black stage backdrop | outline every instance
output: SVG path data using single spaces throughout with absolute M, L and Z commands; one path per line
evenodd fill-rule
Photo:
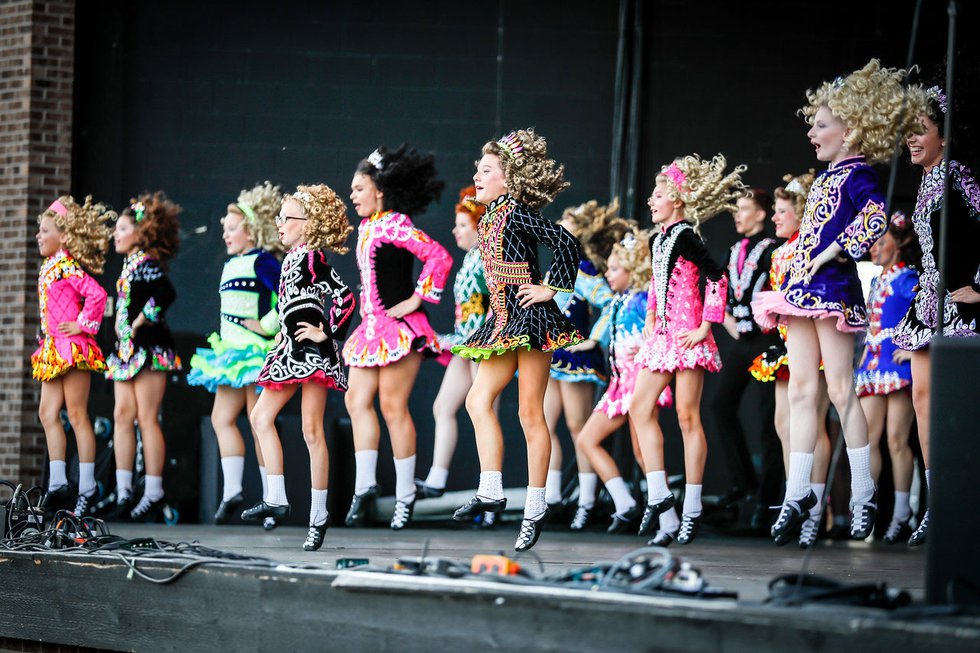
M 557 219 L 562 208 L 594 198 L 609 199 L 616 109 L 634 121 L 627 143 L 639 156 L 625 174 L 634 192 L 626 201 L 626 212 L 648 223 L 644 202 L 658 167 L 679 154 L 724 152 L 732 163 L 748 163 L 747 183 L 773 189 L 783 174 L 819 166 L 804 135 L 807 127 L 794 113 L 803 104 L 805 90 L 878 56 L 888 66 L 904 66 L 912 22 L 913 1 L 739 3 L 562 1 L 462 3 L 452 1 L 347 3 L 291 0 L 218 2 L 108 0 L 78 3 L 73 193 L 91 195 L 120 207 L 142 190 L 165 189 L 183 208 L 183 243 L 170 272 L 180 297 L 167 316 L 178 337 L 184 362 L 218 324 L 217 282 L 225 257 L 218 220 L 241 189 L 267 179 L 288 189 L 299 183 L 325 182 L 345 196 L 355 165 L 377 145 L 407 143 L 435 154 L 448 191 L 415 222 L 461 259 L 450 234 L 456 190 L 467 183 L 483 142 L 513 128 L 533 125 L 548 138 L 552 155 L 565 164 L 572 186 L 544 216 Z M 195 478 L 200 418 L 210 411 L 210 395 L 178 380 L 169 388 L 165 411 L 174 467 L 185 469 L 188 484 Z M 427 361 L 411 400 L 419 436 L 419 474 L 424 474 L 431 457 L 432 405 L 443 371 Z M 929 68 L 945 53 L 945 2 L 925 1 L 916 61 Z M 505 395 L 501 413 L 508 444 L 505 462 L 508 486 L 527 482 L 513 387 Z M 473 486 L 478 470 L 470 425 L 463 412 L 451 489 Z M 725 215 L 704 227 L 705 238 L 720 261 L 736 236 Z M 672 411 L 665 414 L 669 472 L 681 472 L 680 443 Z M 706 492 L 722 489 L 728 481 L 720 455 L 709 456 Z M 901 170 L 896 205 L 909 209 L 917 185 L 914 171 Z M 450 291 L 441 305 L 428 311 L 437 330 L 448 331 L 453 321 Z M 352 255 L 332 257 L 343 277 L 354 286 L 358 276 Z M 111 388 L 93 391 L 93 412 L 111 415 Z M 627 81 L 628 94 L 617 93 L 617 69 L 637 69 Z M 102 281 L 110 289 L 121 264 L 114 254 Z M 343 416 L 342 397 L 331 397 L 330 415 Z M 710 443 L 712 418 L 706 404 L 704 415 Z M 381 470 L 390 468 L 383 446 Z

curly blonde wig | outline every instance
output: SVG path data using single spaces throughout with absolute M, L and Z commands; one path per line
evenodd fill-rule
M 179 215 L 182 211 L 181 207 L 169 199 L 163 191 L 157 191 L 153 193 L 144 193 L 137 199 L 130 199 L 131 206 L 121 213 L 134 221 L 137 246 L 158 262 L 166 269 L 168 261 L 176 255 L 180 242 L 180 230 Z
M 739 165 L 726 175 L 725 169 L 727 162 L 723 154 L 717 154 L 710 160 L 704 160 L 696 153 L 676 160 L 671 164 L 663 168 L 656 178 L 656 183 L 665 185 L 668 190 L 668 197 L 672 200 L 680 200 L 684 205 L 684 218 L 694 225 L 696 232 L 700 233 L 699 225 L 722 212 L 733 212 L 737 210 L 736 202 L 740 198 L 744 197 L 747 189 L 741 179 L 741 175 L 748 167 L 744 165 Z
M 844 138 L 844 145 L 850 153 L 866 155 L 869 162 L 886 162 L 896 149 L 904 144 L 907 137 L 915 133 L 922 133 L 918 117 L 928 112 L 926 93 L 918 86 L 902 86 L 908 74 L 907 70 L 882 67 L 877 59 L 873 59 L 861 69 L 831 82 L 825 82 L 815 90 L 807 90 L 808 105 L 798 110 L 811 126 L 820 107 L 826 106 L 850 131 Z
M 285 195 L 282 199 L 293 199 L 302 205 L 307 222 L 304 231 L 309 249 L 328 249 L 341 254 L 347 253 L 348 249 L 344 244 L 353 230 L 346 213 L 346 206 L 337 194 L 324 183 L 314 185 L 299 185 L 294 193 Z
M 634 221 L 623 218 L 618 215 L 620 205 L 617 197 L 607 206 L 599 205 L 595 199 L 575 207 L 566 208 L 562 215 L 561 222 L 567 221 L 571 223 L 570 232 L 580 241 L 585 255 L 601 273 L 608 267 L 606 262 L 614 244 L 618 243 L 635 225 Z
M 635 226 L 625 234 L 623 239 L 614 245 L 611 253 L 616 255 L 623 267 L 630 271 L 630 286 L 631 290 L 639 291 L 647 289 L 652 275 L 651 250 L 647 245 L 654 233 L 650 230 L 640 230 Z
M 787 200 L 792 202 L 797 216 L 801 219 L 803 215 L 807 196 L 812 185 L 815 179 L 815 170 L 811 168 L 808 172 L 795 177 L 789 174 L 783 176 L 783 181 L 786 182 L 786 186 L 777 187 L 773 193 L 776 198 Z
M 248 190 L 242 190 L 236 202 L 228 205 L 227 209 L 229 213 L 243 217 L 246 229 L 258 248 L 274 253 L 282 252 L 284 248 L 278 236 L 275 220 L 281 206 L 282 192 L 279 186 L 272 185 L 268 180 Z
M 547 157 L 547 143 L 544 137 L 537 135 L 531 127 L 525 130 L 517 130 L 497 141 L 490 141 L 483 146 L 482 153 L 495 155 L 499 159 L 509 194 L 519 201 L 535 209 L 540 209 L 553 201 L 557 194 L 571 186 L 564 178 L 564 166 Z
M 58 197 L 58 202 L 67 210 L 64 215 L 50 207 L 38 216 L 38 224 L 45 218 L 51 218 L 59 232 L 65 236 L 65 248 L 78 263 L 90 273 L 99 274 L 103 272 L 105 257 L 112 232 L 107 223 L 117 218 L 117 214 L 100 203 L 93 203 L 93 197 L 88 195 L 80 206 L 71 196 Z

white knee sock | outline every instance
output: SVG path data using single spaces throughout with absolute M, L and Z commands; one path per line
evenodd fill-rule
M 425 485 L 437 489 L 444 489 L 448 478 L 448 469 L 442 468 L 443 467 L 432 466 L 425 480 Z
M 798 500 L 804 498 L 811 489 L 811 476 L 814 456 L 812 453 L 796 452 L 790 452 L 789 471 L 785 499 L 788 500 Z
M 268 490 L 267 472 L 265 466 L 259 466 L 259 471 L 261 480 L 262 488 L 262 497 L 267 496 Z
M 476 495 L 481 498 L 491 500 L 498 500 L 504 498 L 504 494 L 502 484 L 502 472 L 498 471 L 488 471 L 480 473 L 480 478 L 479 485 Z
M 699 516 L 702 512 L 702 503 L 701 499 L 702 489 L 702 484 L 686 484 L 685 489 L 685 498 L 683 504 L 683 509 L 682 514 L 686 516 L 695 517 Z
M 630 493 L 628 488 L 622 477 L 615 477 L 606 481 L 605 486 L 614 501 L 616 514 L 622 515 L 636 505 L 636 502 Z
M 863 447 L 846 449 L 850 465 L 851 477 L 851 496 L 853 501 L 861 502 L 870 500 L 874 492 L 874 483 L 871 475 L 870 462 L 870 444 Z
M 541 518 L 547 508 L 546 495 L 546 488 L 536 488 L 528 486 L 527 491 L 524 513 L 524 519 L 537 520 Z
M 545 489 L 546 495 L 546 500 L 549 505 L 562 502 L 562 488 L 561 486 L 562 474 L 560 470 L 549 470 L 547 476 Z
M 659 515 L 659 530 L 667 533 L 676 534 L 679 529 L 680 521 L 674 508 L 670 508 Z
M 414 502 L 416 494 L 416 489 L 414 483 L 416 456 L 412 455 L 402 459 L 393 458 L 396 475 L 396 489 L 395 493 L 396 499 L 405 503 L 410 503 Z
M 363 450 L 355 452 L 355 462 L 356 466 L 355 475 L 355 493 L 362 494 L 373 486 L 377 484 L 376 477 L 376 471 L 378 455 L 378 450 Z
M 66 474 L 66 462 L 63 460 L 51 460 L 49 463 L 49 480 L 48 491 L 68 484 Z
M 811 488 L 817 498 L 816 504 L 810 509 L 809 513 L 810 519 L 818 519 L 823 505 L 823 501 L 826 484 L 824 483 L 811 483 Z
M 242 481 L 244 465 L 244 456 L 228 456 L 221 458 L 221 464 L 223 475 L 223 492 L 222 501 L 226 501 L 238 494 L 242 493 Z
M 319 526 L 325 523 L 328 517 L 327 502 L 328 490 L 323 490 L 311 489 L 311 504 L 309 525 Z
M 286 495 L 284 480 L 284 475 L 278 475 L 268 474 L 268 493 L 265 498 L 265 502 L 271 505 L 281 506 L 289 504 Z
M 578 505 L 588 508 L 593 506 L 595 501 L 598 478 L 597 474 L 593 473 L 578 473 L 579 489 Z
M 906 521 L 911 517 L 910 496 L 910 492 L 902 492 L 896 491 L 895 494 L 893 520 L 898 521 Z
M 651 505 L 658 503 L 667 497 L 670 493 L 667 483 L 665 470 L 660 470 L 646 473 L 648 500 L 648 504 Z
M 130 470 L 121 470 L 117 469 L 115 474 L 116 476 L 116 492 L 117 500 L 123 496 L 132 494 L 132 484 L 133 472 Z
M 151 501 L 155 501 L 161 499 L 164 495 L 162 476 L 155 476 L 147 475 L 145 478 L 144 496 Z
M 925 475 L 927 487 L 927 490 L 930 489 L 930 471 L 931 470 L 927 469 L 925 471 Z
M 79 462 L 79 483 L 78 490 L 79 494 L 87 496 L 92 494 L 96 490 L 95 473 L 95 462 L 83 463 Z

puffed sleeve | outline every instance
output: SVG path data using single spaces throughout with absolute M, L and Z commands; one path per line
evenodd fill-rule
M 575 281 L 582 255 L 579 243 L 567 230 L 558 225 L 543 219 L 537 211 L 520 209 L 524 208 L 520 206 L 510 215 L 509 224 L 523 233 L 525 237 L 531 241 L 543 244 L 553 251 L 553 262 L 546 275 L 543 285 L 557 292 L 574 292 Z
M 309 253 L 311 266 L 313 270 L 313 281 L 317 286 L 323 298 L 324 313 L 327 320 L 327 329 L 332 338 L 340 340 L 345 338 L 356 308 L 355 294 L 341 278 L 334 268 L 326 262 L 325 254 L 321 251 Z
M 104 315 L 107 301 L 107 294 L 104 288 L 92 277 L 81 270 L 80 274 L 68 276 L 68 281 L 72 288 L 82 296 L 83 300 L 82 306 L 76 321 L 82 331 L 93 335 L 97 333 Z
M 885 232 L 888 222 L 884 210 L 885 203 L 883 195 L 878 186 L 877 176 L 871 168 L 861 166 L 856 168 L 848 177 L 845 183 L 845 190 L 857 212 L 844 229 L 836 241 L 847 254 L 855 260 L 860 259 Z
M 263 252 L 256 257 L 254 267 L 257 281 L 271 293 L 270 310 L 259 317 L 260 326 L 266 334 L 274 334 L 279 330 L 278 299 L 277 295 L 281 270 L 281 262 L 268 252 Z
M 145 263 L 148 267 L 143 277 L 148 284 L 150 297 L 143 307 L 141 311 L 147 321 L 155 324 L 160 322 L 162 315 L 176 299 L 176 291 L 169 279 L 155 261 Z
M 728 281 L 724 268 L 713 259 L 699 236 L 692 229 L 687 229 L 679 235 L 676 245 L 676 250 L 680 256 L 694 263 L 706 280 L 702 316 L 702 320 L 717 323 L 723 322 L 727 300 Z
M 402 216 L 408 228 L 398 230 L 397 245 L 406 249 L 418 258 L 423 264 L 422 270 L 418 278 L 415 292 L 422 300 L 434 303 L 439 303 L 452 266 L 452 258 L 445 248 L 411 223 L 410 219 L 406 216 Z

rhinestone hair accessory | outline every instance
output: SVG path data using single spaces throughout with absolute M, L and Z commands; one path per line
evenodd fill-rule
M 634 250 L 638 242 L 637 238 L 633 232 L 627 232 L 624 236 L 622 240 L 620 241 L 620 245 L 630 252 Z
M 799 179 L 794 177 L 785 187 L 785 192 L 792 193 L 798 195 L 804 195 L 804 188 Z
M 145 207 L 142 201 L 138 201 L 133 203 L 130 207 L 134 214 L 135 220 L 138 224 L 144 217 L 145 213 Z
M 687 181 L 686 175 L 682 171 L 675 162 L 664 168 L 661 173 L 675 185 L 679 190 L 683 191 L 686 187 Z
M 383 169 L 383 157 L 379 150 L 375 149 L 367 158 L 368 162 L 373 166 L 379 171 Z
M 66 206 L 59 200 L 54 200 L 48 208 L 48 210 L 52 211 L 60 216 L 64 217 L 68 215 L 68 210 Z
M 908 225 L 908 219 L 905 213 L 901 211 L 897 211 L 891 216 L 890 221 L 891 225 L 899 229 L 905 229 Z
M 843 87 L 845 82 L 845 76 L 837 76 L 830 85 L 835 89 L 839 89 Z
M 512 132 L 498 140 L 497 143 L 509 159 L 516 160 L 523 155 L 523 146 L 516 132 Z
M 928 98 L 934 100 L 938 105 L 943 114 L 946 114 L 948 106 L 947 101 L 947 97 L 940 86 L 936 85 L 931 87 L 926 90 L 926 94 Z
M 299 201 L 305 205 L 309 204 L 312 200 L 312 196 L 307 192 L 303 191 L 301 192 L 297 191 L 288 196 L 294 199 Z

